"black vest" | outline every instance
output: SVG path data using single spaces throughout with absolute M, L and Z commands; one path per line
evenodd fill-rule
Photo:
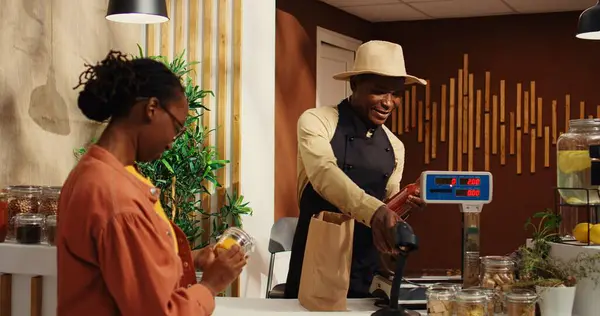
M 368 194 L 384 201 L 388 179 L 395 167 L 395 158 L 390 141 L 382 127 L 375 128 L 371 137 L 367 137 L 368 128 L 352 110 L 348 101 L 344 100 L 338 105 L 339 119 L 334 136 L 330 142 L 339 168 L 355 183 Z M 308 231 L 311 218 L 315 215 L 324 210 L 339 212 L 337 208 L 320 196 L 309 183 L 304 190 L 300 199 L 300 214 L 293 242 L 288 275 L 285 290 L 285 298 L 297 298 Z M 379 266 L 378 253 L 373 244 L 371 229 L 363 224 L 355 221 L 355 227 L 349 293 L 348 298 L 361 298 L 369 296 L 369 288 L 374 274 Z

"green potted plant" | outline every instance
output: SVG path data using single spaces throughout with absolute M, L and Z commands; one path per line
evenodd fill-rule
M 185 233 L 193 249 L 198 249 L 204 247 L 214 240 L 230 226 L 242 227 L 241 215 L 252 215 L 252 210 L 242 196 L 235 192 L 229 193 L 225 190 L 226 197 L 224 205 L 218 211 L 213 213 L 209 210 L 205 210 L 202 205 L 202 196 L 213 193 L 205 183 L 211 183 L 216 187 L 221 187 L 216 176 L 216 171 L 224 167 L 231 161 L 218 158 L 217 149 L 213 146 L 204 146 L 205 140 L 212 131 L 202 125 L 202 116 L 204 112 L 210 110 L 203 105 L 203 99 L 214 94 L 210 91 L 206 91 L 195 85 L 190 75 L 196 62 L 186 62 L 184 51 L 170 61 L 165 56 L 145 56 L 141 47 L 138 44 L 139 54 L 133 58 L 151 58 L 162 62 L 181 78 L 189 104 L 190 112 L 185 123 L 186 132 L 174 142 L 172 148 L 164 152 L 158 160 L 146 163 L 137 163 L 140 170 L 144 176 L 148 177 L 161 192 L 160 201 L 167 214 Z M 86 151 L 88 145 L 74 150 L 74 154 L 78 160 Z M 204 231 L 202 223 L 209 220 L 211 229 L 209 233 Z M 91 139 L 90 144 L 94 143 L 96 139 Z
M 551 242 L 559 242 L 560 238 L 557 232 L 562 218 L 547 208 L 545 211 L 534 214 L 526 223 L 526 228 L 533 228 L 533 234 L 531 244 L 522 246 L 517 250 L 516 261 L 518 272 L 518 280 L 512 287 L 517 288 L 523 288 L 536 291 L 539 297 L 538 304 L 542 315 L 552 316 L 557 315 L 571 315 L 578 281 L 585 278 L 593 280 L 597 284 L 600 279 L 600 270 L 597 265 L 600 260 L 600 255 L 588 255 L 584 252 L 572 260 L 564 261 L 550 256 Z M 539 224 L 534 224 L 532 219 L 539 219 Z

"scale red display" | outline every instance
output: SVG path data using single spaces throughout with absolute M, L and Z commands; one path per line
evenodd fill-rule
M 480 195 L 480 190 L 478 189 L 459 189 L 455 190 L 455 195 L 458 197 L 479 197 Z
M 453 177 L 439 177 L 435 179 L 435 184 L 438 185 L 448 185 L 455 186 L 458 182 L 460 186 L 479 186 L 481 183 L 481 179 L 476 177 L 472 178 L 466 177 L 461 177 L 457 182 L 457 178 Z

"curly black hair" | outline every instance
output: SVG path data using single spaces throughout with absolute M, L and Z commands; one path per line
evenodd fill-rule
M 86 69 L 79 77 L 79 83 L 74 89 L 83 86 L 78 98 L 78 107 L 87 118 L 98 122 L 102 122 L 127 115 L 139 97 L 156 97 L 162 104 L 177 97 L 177 92 L 184 92 L 180 78 L 175 74 L 164 64 L 158 61 L 147 58 L 132 59 L 127 55 L 111 49 L 105 59 L 94 65 L 85 63 Z

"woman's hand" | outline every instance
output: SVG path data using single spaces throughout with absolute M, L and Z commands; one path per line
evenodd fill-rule
M 216 258 L 214 246 L 210 245 L 199 250 L 193 251 L 193 259 L 195 268 L 204 271 L 213 264 Z
M 246 257 L 242 249 L 239 246 L 235 245 L 229 250 L 218 248 L 216 250 L 216 256 L 213 262 L 207 266 L 205 271 L 203 272 L 201 284 L 202 284 L 211 290 L 215 295 L 225 290 L 240 274 L 243 268 L 246 264 Z

